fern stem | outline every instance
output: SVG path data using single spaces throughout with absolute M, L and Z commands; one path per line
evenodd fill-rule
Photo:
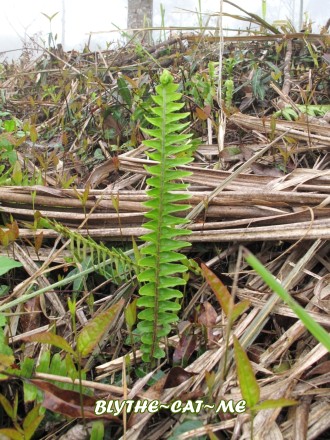
M 161 167 L 161 172 L 160 181 L 161 185 L 160 189 L 159 206 L 159 220 L 157 230 L 157 243 L 155 279 L 156 286 L 155 299 L 155 305 L 154 310 L 155 314 L 153 335 L 152 339 L 152 343 L 150 353 L 150 358 L 153 359 L 156 347 L 158 344 L 158 337 L 157 337 L 159 306 L 159 301 L 160 273 L 160 260 L 161 250 L 160 245 L 161 233 L 161 229 L 163 225 L 163 217 L 164 195 L 165 187 L 164 189 L 165 173 L 165 167 Z M 162 125 L 161 148 L 161 163 L 165 163 L 166 156 L 165 155 L 165 140 L 166 136 L 165 129 L 165 124 Z M 162 115 L 163 121 L 166 121 L 166 99 L 163 99 L 164 104 L 162 108 Z

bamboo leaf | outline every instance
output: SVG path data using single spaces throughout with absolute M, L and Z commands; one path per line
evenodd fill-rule
M 53 333 L 47 332 L 42 332 L 44 333 L 34 334 L 36 335 L 27 336 L 23 339 L 26 341 L 32 342 L 36 342 L 53 345 L 54 346 L 59 348 L 73 355 L 75 355 L 76 354 L 69 343 L 62 337 Z
M 202 263 L 201 266 L 203 275 L 212 289 L 226 316 L 228 316 L 231 308 L 233 307 L 233 301 L 231 296 L 227 288 L 221 281 L 206 265 Z
M 92 353 L 92 352 L 112 324 L 115 319 L 122 308 L 124 304 L 124 299 L 122 299 L 115 304 L 106 311 L 101 313 L 87 323 L 82 330 L 77 339 L 77 349 L 83 357 L 87 356 Z
M 128 304 L 124 311 L 125 319 L 127 325 L 130 329 L 135 325 L 137 317 L 137 299 L 135 299 L 129 304 Z
M 258 411 L 268 409 L 272 409 L 284 407 L 297 405 L 298 403 L 297 401 L 292 399 L 281 398 L 279 399 L 272 399 L 266 400 L 257 404 L 253 408 L 254 411 Z
M 260 389 L 255 377 L 251 364 L 245 352 L 241 346 L 237 338 L 234 335 L 234 348 L 235 358 L 237 370 L 237 374 L 242 395 L 242 396 L 246 403 L 249 408 L 254 408 L 259 401 L 260 397 Z

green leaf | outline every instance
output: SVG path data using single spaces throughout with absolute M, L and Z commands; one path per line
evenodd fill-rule
M 180 304 L 170 301 L 161 300 L 160 303 L 159 307 L 159 311 L 167 311 L 165 310 L 172 311 L 177 311 L 181 308 Z M 157 298 L 153 297 L 144 296 L 144 297 L 139 298 L 137 303 L 139 307 L 147 307 L 152 308 L 156 307 L 156 299 Z
M 4 256 L 0 256 L 0 276 L 6 273 L 10 270 L 16 267 L 22 267 L 22 264 L 8 257 Z
M 233 335 L 234 343 L 234 349 L 238 380 L 243 399 L 245 400 L 248 407 L 252 408 L 259 402 L 260 398 L 260 389 L 256 379 L 250 362 L 245 352 L 241 346 L 237 338 Z
M 27 378 L 31 378 L 34 371 L 35 363 L 36 362 L 32 359 L 26 357 L 21 363 L 21 369 L 19 373 L 22 377 Z M 24 399 L 24 403 L 28 403 L 33 401 L 36 399 L 37 395 L 38 392 L 36 387 L 27 381 L 24 381 L 23 383 Z
M 65 375 L 69 376 L 73 381 L 79 377 L 79 374 L 76 368 L 71 356 L 68 353 L 65 358 L 65 367 L 66 373 Z
M 4 354 L 4 349 L 8 348 L 11 352 L 12 354 L 12 351 L 10 347 L 2 345 L 0 340 L 0 371 L 2 371 L 11 366 L 15 361 L 15 359 L 13 355 L 11 354 Z
M 6 157 L 8 158 L 10 165 L 14 166 L 17 160 L 17 155 L 16 151 L 12 150 L 13 151 L 9 151 L 6 153 Z
M 272 399 L 266 400 L 257 404 L 253 407 L 253 411 L 258 411 L 268 409 L 273 409 L 280 408 L 288 406 L 293 406 L 298 404 L 299 402 L 296 401 L 292 399 L 281 398 L 279 399 Z
M 203 422 L 200 420 L 187 420 L 176 426 L 168 440 L 179 440 L 181 435 L 189 431 L 192 431 L 203 427 Z M 197 436 L 196 435 L 195 440 L 205 440 L 208 438 L 205 436 Z
M 51 22 L 58 13 L 59 15 L 59 12 L 57 12 L 50 16 L 42 12 L 40 13 L 43 15 Z
M 4 121 L 3 127 L 4 125 L 4 130 L 7 132 L 11 132 L 15 131 L 16 127 L 16 123 L 15 120 L 11 119 L 12 120 L 8 120 Z
M 250 306 L 250 301 L 248 300 L 244 300 L 234 305 L 233 312 L 232 310 L 231 320 L 234 321 L 246 311 Z
M 92 428 L 90 438 L 90 440 L 102 440 L 104 437 L 104 425 L 103 421 L 100 420 L 92 423 Z
M 162 277 L 173 275 L 178 272 L 186 272 L 187 268 L 185 266 L 181 265 L 175 265 L 171 264 L 172 267 L 169 267 L 170 263 L 168 263 L 168 267 L 166 268 L 165 269 L 164 264 L 161 269 L 157 268 L 158 269 L 154 268 L 153 267 L 145 270 L 138 275 L 138 279 L 140 282 L 147 281 L 156 281 L 156 274 L 160 275 Z
M 115 319 L 125 303 L 123 298 L 107 310 L 101 313 L 87 323 L 82 330 L 77 339 L 77 349 L 81 355 L 81 356 L 85 357 L 92 353 L 92 352 L 112 324 Z
M 125 309 L 124 311 L 125 319 L 127 325 L 129 329 L 132 329 L 136 322 L 137 316 L 137 310 L 136 312 L 137 304 L 137 299 L 134 299 Z
M 158 286 L 158 291 L 159 295 L 163 300 L 177 298 L 182 298 L 183 296 L 182 292 L 176 289 L 171 288 L 159 287 Z M 143 296 L 153 296 L 155 295 L 156 283 L 152 282 L 148 282 L 148 283 L 141 287 L 139 293 Z
M 51 361 L 49 373 L 52 374 L 62 376 L 68 376 L 68 372 L 67 369 L 66 364 L 62 359 L 60 353 L 55 353 L 52 358 Z M 55 386 L 59 386 L 57 382 Z
M 251 83 L 254 95 L 259 99 L 262 100 L 264 99 L 266 90 L 264 85 L 261 80 L 262 74 L 263 73 L 261 69 L 257 68 L 254 73 L 252 79 Z
M 25 440 L 30 440 L 35 433 L 37 429 L 44 417 L 44 415 L 40 414 L 39 414 L 41 406 L 40 404 L 34 407 L 27 415 L 24 420 L 23 423 L 24 434 Z
M 262 17 L 265 21 L 266 17 L 267 5 L 267 0 L 262 0 Z
M 135 261 L 136 261 L 138 265 L 139 263 L 139 261 L 141 257 L 141 253 L 138 247 L 134 238 L 135 237 L 132 237 L 132 241 L 134 254 Z
M 3 358 L 2 361 L 5 363 L 1 363 L 1 359 L 0 360 L 0 364 L 8 366 L 8 363 L 13 354 L 13 351 L 11 347 L 7 343 L 3 328 L 0 327 L 0 351 L 1 355 L 6 356 L 8 356 L 8 358 Z M 5 317 L 4 316 L 0 314 L 1 321 L 0 326 L 4 326 L 6 323 Z
M 250 303 L 247 299 L 234 305 L 232 298 L 226 286 L 222 282 L 206 265 L 202 263 L 201 266 L 203 275 L 212 289 L 216 296 L 226 316 L 233 322 L 249 307 Z
M 141 346 L 141 350 L 143 354 L 142 356 L 142 360 L 145 362 L 149 362 L 150 360 L 150 356 L 152 353 L 153 358 L 156 359 L 160 359 L 164 357 L 165 357 L 165 351 L 158 346 L 152 348 L 152 346 L 144 344 L 144 345 Z
M 24 339 L 27 341 L 32 342 L 36 342 L 53 345 L 54 346 L 59 348 L 73 355 L 76 355 L 75 351 L 74 351 L 69 343 L 62 337 L 53 333 L 49 332 L 45 332 L 41 333 L 25 337 Z
M 132 102 L 131 94 L 126 82 L 122 77 L 119 77 L 117 80 L 118 92 L 125 102 L 129 108 L 131 108 Z
M 210 286 L 211 287 L 225 314 L 228 317 L 230 311 L 233 306 L 233 300 L 225 285 L 221 281 L 206 265 L 202 263 L 201 266 L 203 275 Z
M 6 437 L 4 438 L 9 438 L 13 440 L 25 440 L 24 435 L 17 431 L 17 430 L 10 428 L 3 428 L 5 429 L 0 429 L 0 435 L 2 435 Z
M 4 396 L 5 395 L 0 394 L 0 405 L 1 405 L 8 416 L 13 422 L 14 419 L 14 411 L 12 406 L 8 399 Z
M 31 125 L 30 130 L 30 137 L 32 142 L 35 143 L 38 139 L 38 133 L 36 129 L 35 125 Z

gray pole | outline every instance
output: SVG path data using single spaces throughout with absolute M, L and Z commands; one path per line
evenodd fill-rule
M 304 3 L 304 1 L 302 0 L 300 0 L 300 4 L 299 17 L 299 30 L 302 30 L 303 22 Z
M 62 0 L 62 47 L 65 52 L 65 0 Z

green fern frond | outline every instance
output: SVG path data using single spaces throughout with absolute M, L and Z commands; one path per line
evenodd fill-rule
M 131 258 L 125 254 L 122 250 L 113 248 L 111 249 L 107 248 L 103 243 L 97 243 L 90 237 L 85 237 L 78 232 L 74 231 L 55 221 L 47 220 L 47 224 L 55 231 L 70 239 L 70 249 L 74 257 L 80 262 L 86 260 L 87 255 L 91 256 L 94 266 L 105 262 L 109 259 L 109 263 L 102 269 L 97 270 L 107 278 L 111 278 L 114 283 L 118 284 L 131 279 L 137 271 L 137 266 Z
M 182 292 L 176 288 L 185 284 L 185 280 L 177 275 L 187 271 L 187 267 L 181 264 L 182 255 L 177 251 L 191 244 L 176 238 L 192 233 L 186 229 L 177 229 L 176 226 L 188 223 L 186 219 L 177 217 L 173 214 L 190 208 L 188 204 L 177 204 L 177 202 L 189 199 L 190 194 L 175 192 L 187 190 L 188 185 L 177 181 L 192 174 L 186 171 L 177 170 L 176 167 L 192 162 L 191 154 L 187 154 L 191 148 L 190 135 L 181 133 L 190 124 L 178 122 L 187 117 L 190 113 L 178 113 L 185 104 L 176 102 L 183 96 L 176 92 L 179 86 L 173 83 L 173 78 L 168 71 L 164 71 L 160 78 L 160 85 L 156 87 L 157 96 L 151 96 L 157 106 L 150 109 L 155 116 L 145 118 L 154 128 L 142 130 L 153 138 L 143 143 L 154 150 L 146 153 L 150 159 L 158 163 L 144 168 L 153 176 L 148 178 L 146 183 L 152 188 L 146 191 L 150 199 L 143 204 L 150 210 L 144 215 L 149 219 L 144 225 L 150 232 L 140 238 L 148 243 L 141 250 L 142 257 L 138 264 L 143 268 L 138 276 L 138 280 L 144 284 L 139 291 L 140 297 L 137 301 L 137 305 L 144 308 L 138 315 L 140 321 L 138 325 L 142 343 L 141 350 L 143 354 L 142 359 L 147 362 L 164 357 L 166 353 L 159 346 L 160 339 L 167 336 L 171 329 L 171 324 L 179 319 L 178 314 L 181 305 L 174 300 L 182 297 Z

